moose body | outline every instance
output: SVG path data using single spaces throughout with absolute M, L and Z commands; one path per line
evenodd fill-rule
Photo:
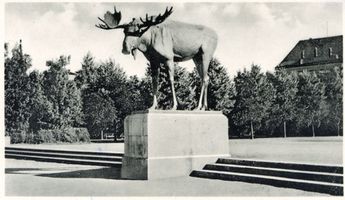
M 133 18 L 132 22 L 123 26 L 125 35 L 122 52 L 125 54 L 131 54 L 136 57 L 137 50 L 141 51 L 150 63 L 152 74 L 153 98 L 153 104 L 150 109 L 157 109 L 157 103 L 158 81 L 161 63 L 168 68 L 173 100 L 172 110 L 177 109 L 177 104 L 176 95 L 174 87 L 174 62 L 180 62 L 192 59 L 197 67 L 198 74 L 200 75 L 202 82 L 200 97 L 196 110 L 203 110 L 207 108 L 207 90 L 209 77 L 207 73 L 210 61 L 215 51 L 217 44 L 217 34 L 211 29 L 204 26 L 185 23 L 177 21 L 169 20 L 164 21 L 166 17 L 170 15 L 172 11 L 167 9 L 163 16 L 151 17 L 151 20 L 146 15 L 146 21 Z M 110 29 L 109 23 L 113 22 L 117 27 L 119 20 L 115 18 L 122 13 L 115 11 L 112 19 L 116 21 L 109 21 L 110 13 L 105 14 L 105 20 L 100 19 L 107 25 L 98 25 L 98 27 L 105 29 Z M 146 22 L 150 26 L 142 26 Z
M 184 23 L 182 22 L 167 20 L 161 24 L 152 27 L 144 34 L 139 38 L 143 44 L 147 44 L 151 45 L 153 51 L 160 54 L 160 56 L 169 60 L 173 59 L 174 62 L 180 62 L 189 60 L 194 58 L 198 53 L 207 52 L 213 55 L 215 49 L 217 44 L 217 35 L 213 30 L 203 26 Z M 146 52 L 154 54 L 155 52 L 145 51 L 146 49 L 141 49 L 139 44 L 139 50 L 149 59 L 150 55 L 146 55 Z

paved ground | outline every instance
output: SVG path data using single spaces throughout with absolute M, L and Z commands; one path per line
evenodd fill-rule
M 270 160 L 290 162 L 316 163 L 319 164 L 331 164 L 342 165 L 343 161 L 343 137 L 302 137 L 298 138 L 267 138 L 250 140 L 252 139 L 243 139 L 229 140 L 229 150 L 232 157 L 243 158 L 248 158 L 264 160 Z M 24 144 L 10 145 L 16 147 L 39 148 L 45 149 L 74 150 L 94 151 L 105 152 L 124 152 L 124 147 L 123 143 L 93 143 L 89 144 L 44 144 L 36 145 Z
M 5 194 L 8 196 L 328 196 L 325 194 L 315 193 L 292 189 L 280 188 L 265 185 L 204 179 L 191 177 L 187 177 L 149 181 L 138 181 L 124 180 L 120 178 L 120 169 L 77 165 L 60 164 L 9 159 L 5 159 Z M 234 157 L 252 158 L 263 160 L 279 160 L 289 162 L 318 163 L 321 164 L 342 164 L 342 137 L 319 137 L 317 138 L 279 138 L 247 140 L 230 140 L 229 143 L 230 154 Z M 17 147 L 40 148 L 94 151 L 107 152 L 123 152 L 123 143 L 92 143 L 92 144 L 22 145 L 10 145 Z
M 336 137 L 319 137 L 281 138 L 262 138 L 252 140 L 246 139 L 229 140 L 229 145 L 230 153 L 233 157 L 242 158 L 247 158 L 265 160 L 269 160 L 289 162 L 294 162 L 311 163 L 322 164 L 343 165 L 343 137 Z
M 187 177 L 167 179 L 151 181 L 140 181 L 124 180 L 120 179 L 120 169 L 114 168 L 95 167 L 76 165 L 50 163 L 20 160 L 6 159 L 5 180 L 5 195 L 8 196 L 200 196 L 297 196 L 327 196 L 329 195 L 292 189 L 281 188 L 257 184 L 252 184 L 240 182 L 235 182 Z

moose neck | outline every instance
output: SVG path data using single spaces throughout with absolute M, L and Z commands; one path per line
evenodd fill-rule
M 148 50 L 149 45 L 150 47 L 151 39 L 151 34 L 150 29 L 146 31 L 143 35 L 138 38 L 137 48 L 143 53 L 145 54 Z

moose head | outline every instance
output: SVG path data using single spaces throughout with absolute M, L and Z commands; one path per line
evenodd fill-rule
M 131 53 L 135 59 L 136 57 L 137 49 L 140 43 L 139 38 L 152 26 L 162 23 L 173 11 L 171 6 L 169 10 L 167 7 L 163 15 L 159 14 L 158 16 L 151 16 L 149 17 L 147 13 L 145 19 L 141 18 L 133 18 L 131 22 L 123 24 L 120 24 L 121 18 L 122 17 L 121 12 L 116 10 L 116 7 L 114 7 L 114 13 L 107 11 L 104 15 L 104 19 L 98 18 L 103 24 L 96 25 L 96 27 L 107 30 L 116 29 L 124 29 L 125 37 L 123 43 L 122 53 L 127 55 Z

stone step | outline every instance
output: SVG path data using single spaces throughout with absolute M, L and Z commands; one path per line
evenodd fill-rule
M 69 152 L 69 153 L 61 151 L 62 152 L 43 152 L 37 151 L 39 152 L 34 151 L 20 150 L 5 150 L 5 154 L 18 154 L 23 155 L 40 156 L 47 157 L 62 158 L 81 159 L 92 160 L 96 160 L 115 161 L 120 162 L 122 161 L 122 157 L 118 156 L 106 155 L 102 155 L 82 154 L 77 154 Z
M 47 149 L 35 148 L 34 148 L 16 147 L 5 147 L 5 150 L 15 150 L 22 151 L 20 150 L 36 152 L 54 153 L 74 154 L 89 155 L 109 156 L 119 157 L 123 157 L 123 153 L 109 152 L 92 152 L 88 151 L 64 150 Z
M 343 167 L 341 166 L 332 165 L 316 164 L 305 164 L 289 162 L 273 161 L 258 160 L 240 159 L 223 158 L 219 158 L 216 163 L 223 164 L 227 164 L 238 165 L 247 166 L 264 167 L 269 168 L 288 169 L 295 170 L 308 171 L 321 172 L 330 173 L 343 174 Z
M 24 155 L 23 154 L 11 153 L 10 153 L 6 153 L 5 156 L 5 158 L 19 159 L 30 160 L 40 161 L 47 162 L 51 162 L 62 163 L 71 164 L 90 165 L 103 166 L 116 167 L 120 167 L 122 166 L 122 162 L 116 161 L 93 160 L 86 159 L 66 158 L 62 158 L 47 156 Z
M 288 178 L 286 178 L 271 176 L 252 174 L 241 173 L 235 172 L 207 170 L 195 170 L 189 175 L 195 177 L 204 178 L 217 179 L 229 181 L 241 181 L 251 183 L 271 185 L 273 186 L 280 187 L 299 189 L 308 191 L 331 194 L 332 195 L 343 195 L 343 185 L 341 184 L 320 182 L 318 181 L 303 180 Z
M 206 170 L 219 171 L 229 172 L 233 172 L 249 174 L 264 175 L 278 177 L 290 178 L 294 179 L 307 180 L 323 182 L 343 184 L 343 176 L 340 174 L 321 172 L 306 171 L 286 169 L 274 168 L 261 167 L 251 166 L 247 166 L 228 164 L 220 164 L 208 164 L 202 169 Z

